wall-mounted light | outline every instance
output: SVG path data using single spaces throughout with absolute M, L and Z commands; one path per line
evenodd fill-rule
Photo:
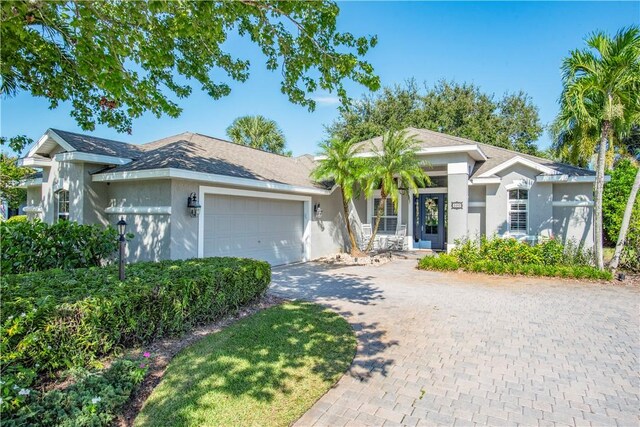
M 187 207 L 189 208 L 191 216 L 193 217 L 197 217 L 198 216 L 200 212 L 201 206 L 198 202 L 197 197 L 195 192 L 192 192 L 188 198 L 188 202 Z
M 320 208 L 320 203 L 314 204 L 314 207 L 313 207 L 315 218 L 318 219 L 322 218 L 322 214 L 323 212 L 321 206 Z

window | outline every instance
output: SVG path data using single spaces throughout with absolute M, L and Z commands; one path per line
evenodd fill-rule
M 527 234 L 528 226 L 527 227 L 528 215 L 528 190 L 520 189 L 514 189 L 508 191 L 508 210 L 509 232 L 513 234 Z
M 61 190 L 57 192 L 57 216 L 58 220 L 69 220 L 69 192 L 65 190 Z
M 397 214 L 394 209 L 393 202 L 390 198 L 387 198 L 382 216 L 381 217 L 378 233 L 385 234 L 392 234 L 396 232 L 398 222 L 398 218 Z M 372 226 L 375 226 L 376 216 L 381 200 L 380 198 L 374 198 L 372 217 L 371 222 Z

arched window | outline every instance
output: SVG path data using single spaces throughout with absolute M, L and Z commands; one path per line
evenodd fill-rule
M 57 220 L 69 220 L 69 192 L 66 190 L 60 190 L 56 193 L 57 199 Z
M 524 189 L 512 189 L 508 191 L 508 225 L 510 234 L 527 234 L 528 230 L 528 190 Z

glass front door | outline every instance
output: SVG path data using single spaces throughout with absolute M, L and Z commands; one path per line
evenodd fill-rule
M 417 219 L 416 224 L 416 232 L 414 236 L 420 247 L 435 249 L 444 249 L 446 232 L 445 221 L 446 194 L 422 194 L 414 200 L 414 210 Z

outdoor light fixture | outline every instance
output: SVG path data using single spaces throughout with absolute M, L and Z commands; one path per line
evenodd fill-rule
M 315 218 L 318 219 L 322 218 L 322 214 L 323 212 L 321 206 L 320 208 L 320 203 L 316 203 L 318 204 L 314 204 L 314 210 Z
M 191 216 L 193 217 L 197 217 L 198 216 L 200 212 L 201 206 L 198 202 L 197 197 L 195 192 L 192 192 L 188 198 L 188 202 L 187 207 L 189 208 Z
M 117 223 L 117 228 L 119 235 L 119 280 L 124 282 L 125 278 L 125 272 L 124 268 L 125 264 L 124 253 L 126 239 L 125 241 L 125 237 L 126 227 L 127 223 L 122 216 Z

